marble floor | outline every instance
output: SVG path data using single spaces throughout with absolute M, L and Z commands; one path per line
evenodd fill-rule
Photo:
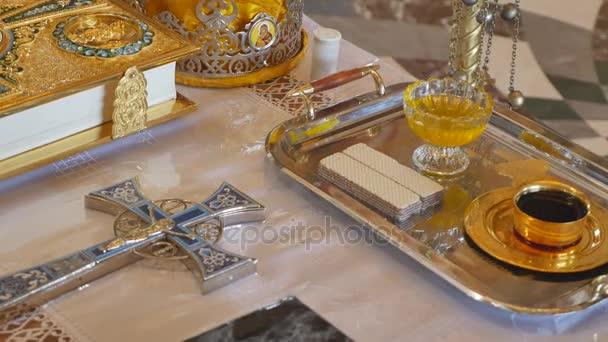
M 557 0 L 522 0 L 522 40 L 519 47 L 516 87 L 522 90 L 527 98 L 523 111 L 575 142 L 602 156 L 608 156 L 608 0 L 589 0 L 579 1 Z M 418 77 L 426 77 L 446 64 L 448 53 L 448 35 L 447 26 L 451 11 L 451 0 L 305 0 L 305 12 L 322 25 L 340 30 L 346 39 L 379 56 L 391 57 L 412 74 Z M 500 29 L 495 39 L 490 68 L 491 75 L 497 80 L 497 88 L 503 93 L 507 92 L 512 42 L 505 29 Z

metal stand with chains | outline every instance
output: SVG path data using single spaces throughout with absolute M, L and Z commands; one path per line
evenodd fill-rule
M 524 97 L 521 91 L 515 89 L 515 82 L 517 51 L 521 18 L 520 5 L 520 0 L 516 0 L 512 3 L 508 3 L 501 6 L 498 0 L 453 0 L 453 15 L 451 23 L 450 53 L 449 60 L 449 72 L 452 77 L 462 80 L 467 80 L 474 84 L 485 86 L 489 80 L 488 71 L 495 26 L 498 14 L 505 21 L 513 24 L 513 40 L 508 99 L 510 105 L 515 108 L 521 107 L 524 102 Z M 485 58 L 484 55 L 484 43 L 485 45 Z

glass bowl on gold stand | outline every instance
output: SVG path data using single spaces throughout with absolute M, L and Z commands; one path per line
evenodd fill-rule
M 494 103 L 490 95 L 480 87 L 476 87 L 465 81 L 461 81 L 449 78 L 421 80 L 409 86 L 404 95 L 404 111 L 409 125 L 415 134 L 427 143 L 415 150 L 412 157 L 414 165 L 424 173 L 441 177 L 456 175 L 466 170 L 470 162 L 468 157 L 461 147 L 475 140 L 483 133 L 491 116 Z

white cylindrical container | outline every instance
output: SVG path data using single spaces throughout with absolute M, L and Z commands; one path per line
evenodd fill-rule
M 336 72 L 337 70 L 340 51 L 341 34 L 339 31 L 327 28 L 319 28 L 314 31 L 314 41 L 312 55 L 311 80 L 316 80 Z

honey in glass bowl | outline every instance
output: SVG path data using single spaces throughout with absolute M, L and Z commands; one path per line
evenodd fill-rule
M 451 78 L 444 78 L 419 81 L 409 86 L 404 94 L 404 109 L 408 123 L 413 132 L 428 144 L 420 147 L 413 154 L 414 165 L 426 173 L 442 176 L 454 175 L 466 170 L 469 164 L 469 160 L 465 153 L 459 146 L 465 145 L 477 139 L 484 131 L 492 114 L 493 103 L 491 96 L 480 88 L 472 85 L 465 81 L 458 81 Z

